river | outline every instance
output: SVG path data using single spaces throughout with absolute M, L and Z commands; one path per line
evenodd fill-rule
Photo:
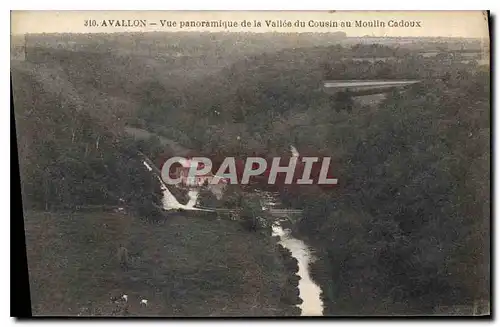
M 287 219 L 281 219 L 277 218 L 272 227 L 272 235 L 280 238 L 279 244 L 291 251 L 293 257 L 297 259 L 298 265 L 298 270 L 297 274 L 300 278 L 298 287 L 299 289 L 299 296 L 303 302 L 298 306 L 301 310 L 301 316 L 323 316 L 323 303 L 321 299 L 321 289 L 311 278 L 309 271 L 309 264 L 315 259 L 312 254 L 310 248 L 303 241 L 293 237 L 290 230 L 282 226 L 282 221 Z M 277 199 L 271 194 L 267 192 L 263 197 L 263 209 L 268 209 L 277 205 Z
M 272 227 L 272 235 L 280 238 L 279 244 L 291 251 L 292 256 L 297 259 L 298 265 L 298 270 L 297 274 L 300 278 L 298 287 L 299 289 L 299 296 L 303 302 L 297 306 L 301 309 L 301 316 L 323 316 L 323 304 L 321 298 L 321 288 L 313 282 L 309 273 L 309 263 L 314 259 L 309 248 L 304 242 L 293 237 L 289 229 L 283 228 L 280 220 L 277 218 Z M 199 192 L 198 190 L 193 189 L 188 192 L 189 199 L 188 203 L 184 205 L 180 203 L 161 180 L 159 176 L 157 176 L 162 186 L 163 196 L 162 203 L 165 210 L 182 209 L 184 210 L 211 211 L 198 208 L 196 208 Z M 266 210 L 276 205 L 276 199 L 271 193 L 263 193 L 262 200 L 263 209 Z M 144 160 L 144 164 L 149 171 L 153 170 Z
M 302 241 L 291 236 L 291 232 L 287 229 L 283 229 L 279 223 L 273 224 L 273 236 L 280 236 L 280 244 L 291 251 L 293 257 L 297 259 L 298 263 L 298 275 L 300 278 L 298 287 L 299 289 L 299 297 L 303 300 L 302 304 L 298 305 L 301 310 L 301 316 L 323 316 L 323 303 L 321 299 L 321 290 L 319 286 L 312 281 L 309 272 L 309 264 L 313 258 L 308 246 Z

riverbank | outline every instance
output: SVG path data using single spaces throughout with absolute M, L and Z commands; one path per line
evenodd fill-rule
M 275 225 L 273 228 L 273 235 L 279 236 L 280 240 L 279 244 L 285 247 L 290 252 L 294 259 L 296 267 L 297 279 L 297 283 L 296 285 L 300 302 L 299 306 L 301 311 L 301 316 L 322 316 L 324 311 L 323 296 L 322 298 L 323 293 L 320 287 L 312 278 L 310 268 L 311 270 L 311 264 L 316 260 L 309 246 L 301 240 L 293 236 L 290 229 L 283 229 L 283 227 L 279 225 Z
M 162 224 L 147 223 L 125 214 L 101 212 L 83 213 L 55 213 L 30 211 L 25 213 L 25 223 L 33 315 L 120 315 L 109 298 L 128 294 L 129 316 L 276 316 L 297 315 L 297 300 L 290 288 L 293 272 L 289 270 L 290 260 L 273 238 L 245 231 L 240 225 L 233 222 L 206 217 L 193 217 L 186 213 L 173 214 Z M 131 261 L 129 270 L 125 271 L 120 268 L 116 258 L 116 248 L 121 243 L 129 249 Z M 148 306 L 140 306 L 140 299 L 148 299 Z

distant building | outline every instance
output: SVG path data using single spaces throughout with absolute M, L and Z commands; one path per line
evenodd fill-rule
M 362 105 L 373 105 L 379 103 L 385 99 L 385 94 L 395 89 L 406 87 L 421 82 L 418 80 L 328 80 L 324 82 L 324 88 L 326 92 L 333 95 L 337 111 L 344 110 L 351 111 L 355 100 Z
M 189 171 L 192 167 L 197 166 L 198 170 L 203 168 L 203 162 L 195 161 L 188 159 L 181 162 L 181 166 L 178 166 L 174 173 L 175 178 L 181 178 L 181 185 L 189 187 L 194 187 L 206 185 L 211 183 L 216 176 L 212 173 L 208 173 L 203 175 L 193 176 L 189 176 Z M 226 184 L 228 183 L 227 179 L 223 178 L 218 182 L 221 184 Z
M 328 80 L 324 82 L 324 86 L 325 90 L 329 93 L 348 92 L 352 96 L 384 93 L 390 91 L 391 89 L 404 87 L 421 82 L 418 80 Z

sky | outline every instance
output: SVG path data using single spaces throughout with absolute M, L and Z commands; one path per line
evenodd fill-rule
M 418 37 L 427 36 L 488 38 L 488 26 L 486 13 L 481 11 L 335 11 L 331 12 L 325 11 L 12 11 L 11 16 L 11 34 L 40 33 L 98 33 L 164 31 L 206 31 L 215 32 L 219 31 L 240 32 L 244 31 L 253 32 L 345 32 L 349 36 L 379 36 L 398 37 L 405 36 Z M 238 22 L 238 27 L 230 28 L 212 28 L 180 27 L 180 22 L 208 20 Z M 121 27 L 99 26 L 89 27 L 84 25 L 86 20 L 95 20 L 97 24 L 101 25 L 102 20 L 132 20 L 146 20 L 146 27 Z M 283 20 L 291 22 L 292 27 L 275 28 L 266 26 L 266 20 Z M 391 21 L 419 22 L 420 27 L 388 27 Z M 308 27 L 310 21 L 321 22 L 337 22 L 338 27 Z M 379 27 L 355 27 L 355 21 L 372 22 Z M 241 27 L 241 23 L 244 19 L 249 22 L 261 21 L 262 26 Z M 177 27 L 162 27 L 160 20 L 176 21 Z M 306 27 L 297 27 L 293 25 L 298 20 L 304 22 Z M 351 27 L 340 27 L 341 22 L 351 22 Z M 386 27 L 381 27 L 384 22 Z

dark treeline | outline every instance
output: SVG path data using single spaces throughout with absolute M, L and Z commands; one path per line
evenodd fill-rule
M 125 105 L 109 102 L 114 121 L 147 129 L 201 152 L 231 155 L 242 152 L 278 154 L 287 151 L 291 143 L 303 154 L 330 155 L 340 184 L 330 191 L 310 190 L 283 194 L 283 203 L 304 210 L 304 217 L 294 232 L 313 246 L 319 259 L 312 267 L 312 273 L 322 288 L 326 315 L 347 314 L 430 313 L 440 306 L 469 305 L 489 297 L 490 138 L 489 67 L 479 66 L 473 61 L 465 63 L 445 55 L 427 58 L 399 47 L 361 45 L 351 48 L 335 45 L 327 47 L 307 47 L 260 54 L 249 52 L 245 58 L 193 78 L 180 75 L 200 63 L 186 58 L 181 69 L 177 60 L 160 65 L 124 55 L 48 50 L 51 64 L 64 70 L 70 83 L 100 97 L 128 99 Z M 146 183 L 151 176 L 132 178 L 147 173 L 138 162 L 128 164 L 127 155 L 134 147 L 122 140 L 117 145 L 105 136 L 115 131 L 95 123 L 86 128 L 85 114 L 70 113 L 55 103 L 41 103 L 40 108 L 57 108 L 37 116 L 38 122 L 29 117 L 30 104 L 20 113 L 18 142 L 20 155 L 24 189 L 42 207 L 49 197 L 62 203 L 94 198 L 94 193 L 99 193 L 101 201 L 110 203 L 140 190 L 149 194 L 155 183 L 138 188 L 136 183 Z M 422 82 L 404 91 L 394 92 L 376 106 L 354 105 L 352 112 L 336 111 L 338 104 L 322 88 L 325 79 L 362 79 L 417 79 Z M 57 158 L 61 145 L 66 150 L 58 169 L 69 173 L 52 172 L 53 161 L 44 163 L 44 158 Z M 35 127 L 42 122 L 66 141 L 52 146 L 51 135 Z M 66 192 L 54 192 L 44 186 L 48 180 L 61 183 L 57 190 L 73 188 L 65 200 Z M 77 184 L 99 181 L 87 191 L 77 192 Z M 20 94 L 40 86 L 23 83 Z M 85 165 L 85 169 L 71 169 L 72 165 Z M 155 72 L 147 77 L 146 68 Z M 106 166 L 115 168 L 108 175 Z M 55 127 L 62 118 L 65 123 Z M 48 156 L 44 151 L 56 151 Z M 75 175 L 85 170 L 85 176 Z
M 322 254 L 313 271 L 322 284 L 328 312 L 332 314 L 379 313 L 431 313 L 437 306 L 454 305 L 472 305 L 475 300 L 488 299 L 489 289 L 489 150 L 489 103 L 486 93 L 488 79 L 469 74 L 462 87 L 453 88 L 429 83 L 416 90 L 401 95 L 395 94 L 379 105 L 376 111 L 364 113 L 333 124 L 329 137 L 332 156 L 337 159 L 338 190 L 325 194 L 305 194 L 300 198 L 289 199 L 289 203 L 305 209 L 305 214 L 297 233 L 305 236 Z M 477 83 L 478 87 L 473 93 L 465 90 Z
M 369 46 L 348 49 L 337 46 L 328 48 L 303 49 L 259 56 L 239 62 L 218 75 L 203 80 L 186 91 L 179 124 L 193 146 L 233 154 L 243 149 L 247 151 L 285 151 L 292 142 L 303 152 L 329 154 L 333 159 L 340 185 L 331 192 L 305 192 L 284 197 L 285 203 L 305 210 L 305 216 L 295 233 L 308 239 L 317 251 L 320 259 L 312 269 L 323 290 L 327 314 L 348 314 L 431 313 L 439 307 L 458 305 L 472 305 L 489 297 L 489 150 L 490 116 L 488 67 L 451 60 L 446 56 L 428 59 L 399 50 L 382 49 L 396 58 L 378 62 L 353 62 L 348 56 L 380 56 L 381 47 Z M 423 82 L 405 91 L 392 93 L 376 107 L 355 107 L 352 113 L 334 111 L 336 104 L 321 88 L 322 81 L 329 78 L 346 79 L 416 78 Z M 176 118 L 169 114 L 164 121 Z
M 139 142 L 125 136 L 119 136 L 90 115 L 87 111 L 78 110 L 59 95 L 51 93 L 28 72 L 13 70 L 17 139 L 21 171 L 21 178 L 24 202 L 27 208 L 51 211 L 62 209 L 69 210 L 82 206 L 102 205 L 127 207 L 137 211 L 141 216 L 156 219 L 161 215 L 153 204 L 160 205 L 160 189 L 159 182 L 146 169 L 137 151 L 143 151 L 153 156 L 157 145 Z
M 45 48 L 41 51 L 31 48 L 25 61 L 11 62 L 17 138 L 25 214 L 33 308 L 35 314 L 49 314 L 76 315 L 83 305 L 90 315 L 103 315 L 106 311 L 109 291 L 145 296 L 151 301 L 148 308 L 141 307 L 138 314 L 152 314 L 162 316 L 252 315 L 297 315 L 296 281 L 285 268 L 290 263 L 290 255 L 281 251 L 269 235 L 251 234 L 232 221 L 214 221 L 209 217 L 193 217 L 189 214 L 174 213 L 167 216 L 160 214 L 160 183 L 146 168 L 137 152 L 143 152 L 156 163 L 165 149 L 159 138 L 133 139 L 122 128 L 145 106 L 158 106 L 162 99 L 153 100 L 164 84 L 161 75 L 165 66 L 160 64 L 147 68 L 151 61 L 129 57 Z M 114 254 L 120 242 L 128 248 L 131 260 L 130 270 L 122 271 L 115 262 Z M 108 214 L 97 207 L 125 207 L 128 214 Z M 157 225 L 143 224 L 135 218 L 157 219 L 168 218 Z M 97 208 L 94 213 L 74 212 L 82 206 Z M 150 88 L 149 80 L 159 87 Z M 181 203 L 187 201 L 179 196 Z

